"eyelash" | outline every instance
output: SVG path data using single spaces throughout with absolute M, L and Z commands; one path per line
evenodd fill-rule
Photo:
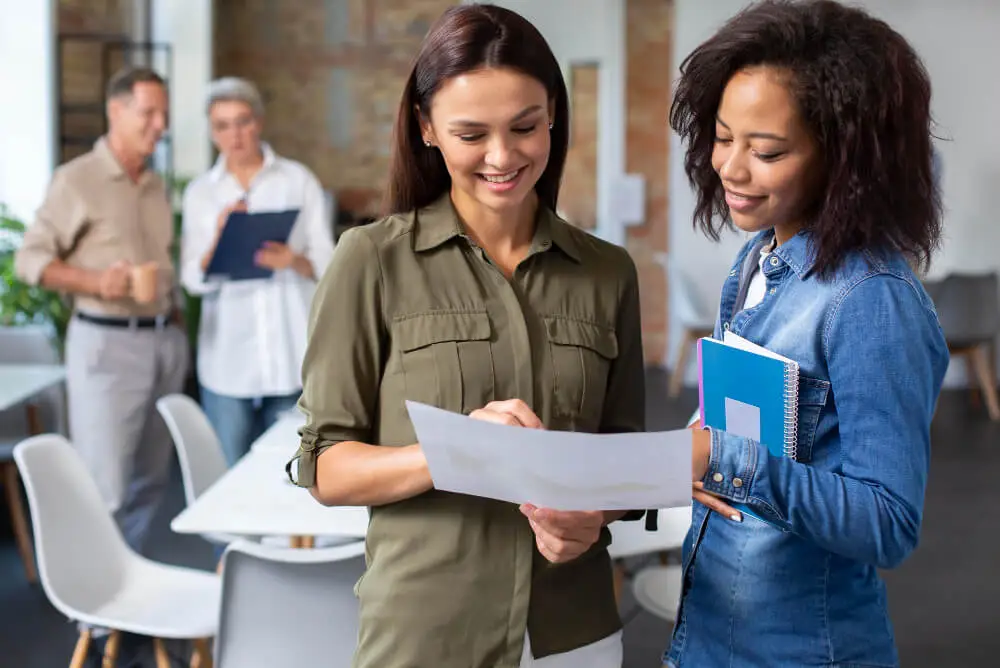
M 462 141 L 468 143 L 473 143 L 483 138 L 486 135 L 479 133 L 481 134 L 476 134 L 458 135 L 458 138 Z M 514 128 L 512 132 L 522 135 L 527 135 L 533 132 L 537 128 L 537 124 L 529 127 L 519 128 Z
M 753 152 L 756 157 L 764 162 L 771 162 L 776 160 L 784 155 L 784 152 L 768 153 Z M 714 141 L 719 144 L 728 144 L 732 143 L 732 139 L 728 138 L 716 137 Z

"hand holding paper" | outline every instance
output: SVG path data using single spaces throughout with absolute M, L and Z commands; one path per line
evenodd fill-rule
M 689 506 L 691 502 L 691 432 L 686 429 L 657 433 L 591 434 L 528 429 L 478 420 L 408 400 L 407 407 L 436 489 L 565 511 L 622 510 Z

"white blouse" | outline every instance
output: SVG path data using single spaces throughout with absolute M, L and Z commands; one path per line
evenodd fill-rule
M 323 191 L 316 177 L 303 164 L 276 156 L 269 146 L 263 143 L 264 164 L 246 192 L 228 171 L 221 155 L 213 168 L 189 184 L 184 194 L 181 248 L 181 282 L 188 292 L 203 296 L 198 341 L 197 370 L 199 382 L 213 392 L 230 397 L 251 398 L 292 394 L 301 390 L 301 367 L 305 349 L 308 316 L 316 281 L 301 276 L 291 268 L 275 271 L 270 278 L 236 281 L 206 280 L 200 261 L 214 242 L 218 217 L 221 211 L 246 195 L 248 211 L 257 212 L 301 209 L 287 242 L 293 251 L 310 259 L 316 278 L 323 274 L 333 254 L 332 219 Z

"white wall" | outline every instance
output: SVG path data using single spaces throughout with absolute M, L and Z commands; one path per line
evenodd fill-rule
M 5 203 L 16 216 L 28 223 L 32 220 L 46 190 L 56 158 L 55 19 L 54 0 L 0 0 L 0 91 L 4 92 L 0 105 L 0 203 Z
M 170 134 L 173 142 L 173 168 L 176 175 L 183 177 L 198 175 L 210 166 L 211 154 L 210 138 L 204 103 L 208 84 L 212 78 L 213 48 L 213 4 L 211 0 L 152 0 L 152 41 L 172 43 L 172 77 L 169 83 L 171 104 Z M 163 61 L 158 59 L 151 63 L 160 73 L 166 75 L 167 70 Z
M 493 4 L 500 5 L 517 12 L 533 23 L 546 39 L 563 68 L 564 75 L 568 75 L 571 64 L 575 62 L 599 63 L 597 199 L 597 236 L 620 245 L 625 244 L 625 227 L 614 203 L 614 194 L 618 181 L 624 173 L 626 132 L 625 125 L 626 33 L 624 0 L 494 0 Z
M 906 0 L 861 0 L 856 3 L 889 23 L 910 41 L 921 55 L 931 76 L 933 88 L 933 112 L 939 125 L 937 135 L 952 140 L 938 143 L 944 164 L 945 244 L 932 265 L 931 277 L 951 271 L 1000 271 L 1000 212 L 995 204 L 995 194 L 1000 186 L 1000 123 L 996 122 L 1000 101 L 1000 87 L 996 70 L 1000 60 L 1000 42 L 996 34 L 1000 21 L 1000 4 L 989 0 Z M 695 281 L 700 298 L 715 306 L 727 270 L 742 238 L 732 233 L 721 244 L 712 244 L 691 228 L 694 198 L 683 174 L 683 153 L 676 136 L 672 137 L 670 156 L 670 245 L 671 255 Z M 743 0 L 675 0 L 674 79 L 681 60 L 723 22 L 748 3 Z M 963 383 L 962 369 L 952 368 L 946 383 Z M 676 327 L 671 328 L 671 342 L 676 341 Z

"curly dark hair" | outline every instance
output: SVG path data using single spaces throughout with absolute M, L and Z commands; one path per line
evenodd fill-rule
M 721 181 L 712 166 L 716 116 L 724 88 L 735 73 L 752 66 L 772 66 L 784 70 L 799 111 L 819 147 L 825 178 L 806 218 L 815 254 L 814 267 L 826 277 L 836 270 L 847 253 L 860 249 L 901 251 L 917 265 L 926 268 L 941 236 L 941 197 L 934 177 L 930 79 L 920 58 L 904 38 L 887 24 L 862 11 L 830 0 L 787 1 L 767 0 L 744 9 L 684 59 L 670 114 L 670 124 L 686 144 L 685 171 L 698 196 L 693 223 L 715 241 L 732 224 Z

